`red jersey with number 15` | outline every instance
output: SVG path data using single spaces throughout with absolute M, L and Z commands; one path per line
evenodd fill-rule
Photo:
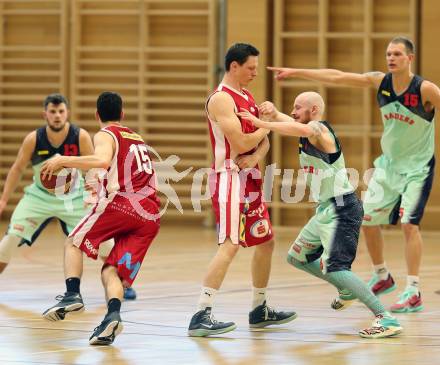
M 116 192 L 141 194 L 152 199 L 157 200 L 156 193 L 156 185 L 155 174 L 149 152 L 149 148 L 145 143 L 141 136 L 130 129 L 126 127 L 117 125 L 110 125 L 100 130 L 109 134 L 114 138 L 116 148 L 108 173 L 104 186 L 108 195 Z

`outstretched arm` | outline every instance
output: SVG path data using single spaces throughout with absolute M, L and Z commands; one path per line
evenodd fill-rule
M 273 103 L 269 101 L 266 101 L 259 105 L 259 111 L 260 115 L 264 121 L 281 122 L 287 122 L 292 121 L 292 118 L 285 114 L 278 111 L 278 110 Z
M 278 122 L 269 122 L 263 121 L 249 113 L 247 110 L 242 109 L 237 115 L 244 118 L 250 120 L 256 127 L 268 129 L 281 134 L 289 136 L 306 137 L 312 137 L 316 135 L 316 128 L 313 127 L 313 122 L 306 124 L 299 123 L 294 121 L 294 119 L 282 113 L 278 112 L 278 120 L 282 119 L 284 121 Z
M 282 80 L 288 78 L 298 78 L 316 81 L 323 83 L 353 87 L 368 87 L 372 86 L 378 89 L 385 74 L 381 72 L 369 72 L 365 74 L 345 72 L 334 69 L 302 69 L 278 67 L 268 67 L 268 70 L 273 71 L 277 80 Z
M 250 114 L 248 111 L 241 111 L 238 115 L 245 117 L 250 120 L 253 124 L 262 128 L 266 128 L 286 136 L 307 137 L 311 143 L 323 151 L 329 153 L 336 152 L 336 144 L 327 127 L 318 121 L 313 120 L 305 124 L 297 122 L 292 118 L 279 112 L 278 113 L 279 118 L 285 120 L 281 122 L 269 122 L 263 121 Z

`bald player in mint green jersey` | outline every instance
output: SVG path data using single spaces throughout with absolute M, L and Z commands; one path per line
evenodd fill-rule
M 411 64 L 415 57 L 414 46 L 410 39 L 403 37 L 395 37 L 389 44 L 386 51 L 388 73 L 372 72 L 363 74 L 349 73 L 331 69 L 298 69 L 270 67 L 276 74 L 276 79 L 280 80 L 291 77 L 354 87 L 375 87 L 384 127 L 381 143 L 382 153 L 374 162 L 375 170 L 365 195 L 363 228 L 367 245 L 374 267 L 374 274 L 369 283 L 371 290 L 377 295 L 388 293 L 397 288 L 394 281 L 386 266 L 383 253 L 384 244 L 380 224 L 396 224 L 399 216 L 406 243 L 405 250 L 408 277 L 406 288 L 401 292 L 397 301 L 390 309 L 394 312 L 416 312 L 423 309 L 419 286 L 419 272 L 421 260 L 422 242 L 419 226 L 432 186 L 434 171 L 434 110 L 440 108 L 440 89 L 434 84 L 411 72 Z
M 332 308 L 337 310 L 344 309 L 356 298 L 365 304 L 375 316 L 372 326 L 359 332 L 360 336 L 368 338 L 378 338 L 394 336 L 402 331 L 399 322 L 387 312 L 381 303 L 364 282 L 351 271 L 351 265 L 355 258 L 363 213 L 362 205 L 348 179 L 342 150 L 338 138 L 328 122 L 322 120 L 325 107 L 322 97 L 317 92 L 303 92 L 295 100 L 291 116 L 280 113 L 271 102 L 264 102 L 259 108 L 261 115 L 272 121 L 265 122 L 257 118 L 247 111 L 242 111 L 237 114 L 241 117 L 251 121 L 256 127 L 268 129 L 284 135 L 300 137 L 299 141 L 300 153 L 299 157 L 301 170 L 313 197 L 318 203 L 315 214 L 301 231 L 289 250 L 288 261 L 293 266 L 328 282 L 338 289 L 340 297 L 332 303 Z

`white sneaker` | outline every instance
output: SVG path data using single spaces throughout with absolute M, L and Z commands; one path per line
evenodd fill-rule
M 394 336 L 400 334 L 403 330 L 398 320 L 387 312 L 383 314 L 378 314 L 373 322 L 371 327 L 359 331 L 359 335 L 364 338 L 370 338 L 374 339 Z

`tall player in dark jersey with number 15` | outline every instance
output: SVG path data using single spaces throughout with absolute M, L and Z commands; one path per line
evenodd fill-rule
M 61 167 L 74 167 L 86 170 L 94 168 L 106 169 L 106 178 L 103 184 L 105 196 L 100 197 L 89 214 L 85 216 L 69 236 L 66 242 L 64 266 L 66 282 L 66 292 L 57 304 L 45 311 L 43 315 L 46 319 L 55 321 L 64 319 L 67 313 L 83 311 L 84 306 L 80 292 L 80 280 L 82 273 L 82 253 L 96 260 L 100 243 L 114 236 L 115 245 L 104 263 L 101 274 L 108 302 L 108 311 L 103 321 L 94 331 L 88 342 L 93 345 L 110 345 L 115 337 L 123 329 L 120 314 L 121 301 L 123 296 L 123 287 L 130 287 L 138 273 L 145 254 L 159 230 L 159 201 L 156 195 L 154 170 L 148 152 L 148 147 L 144 142 L 142 137 L 119 123 L 123 119 L 122 100 L 118 94 L 111 92 L 104 92 L 98 97 L 96 117 L 102 128 L 94 137 L 95 150 L 94 155 L 77 157 L 57 156 L 45 162 L 42 168 L 43 179 Z

